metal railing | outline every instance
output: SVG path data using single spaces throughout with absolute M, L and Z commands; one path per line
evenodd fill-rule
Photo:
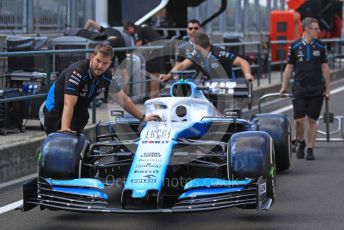
M 53 55 L 71 53 L 69 54 L 82 53 L 89 53 L 94 51 L 94 49 L 68 49 L 64 50 L 54 50 L 36 51 L 4 52 L 0 52 L 0 58 L 5 57 L 28 56 L 46 55 L 45 62 L 45 69 L 46 73 L 45 84 L 45 93 L 8 98 L 4 99 L 0 99 L 0 103 L 5 103 L 24 100 L 28 100 L 40 98 L 43 98 L 47 96 L 47 91 L 49 90 L 51 81 L 51 77 L 52 71 L 52 64 L 53 66 L 52 59 Z M 133 57 L 134 53 L 129 51 L 141 50 L 140 51 L 146 50 L 150 50 L 159 49 L 161 50 L 165 47 L 161 46 L 145 46 L 138 48 L 133 47 L 113 48 L 114 52 L 126 51 L 130 52 L 129 55 L 129 63 L 128 72 L 130 79 L 128 83 L 131 87 L 135 82 L 135 84 L 139 83 L 144 84 L 150 80 L 142 81 L 136 81 L 133 78 Z M 96 108 L 95 103 L 92 103 L 92 123 L 95 124 L 96 122 Z
M 46 32 L 55 33 L 62 32 L 71 27 L 82 27 L 86 20 L 90 18 L 95 18 L 95 12 L 94 7 L 97 1 L 93 0 L 58 0 L 60 1 L 52 0 L 0 0 L 0 32 L 5 33 L 17 34 L 28 33 L 39 33 Z

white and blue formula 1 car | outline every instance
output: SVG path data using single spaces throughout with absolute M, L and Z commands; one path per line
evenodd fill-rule
M 84 135 L 57 132 L 49 135 L 44 142 L 39 156 L 38 169 L 38 177 L 23 185 L 23 211 L 27 211 L 35 207 L 83 212 L 108 213 L 174 213 L 203 211 L 234 207 L 246 209 L 268 210 L 274 202 L 276 191 L 276 170 L 287 170 L 290 165 L 291 150 L 290 131 L 290 124 L 287 116 L 278 114 L 257 114 L 249 122 L 234 115 L 222 116 L 203 94 L 204 88 L 197 87 L 192 81 L 181 80 L 171 85 L 170 96 L 152 99 L 145 102 L 146 114 L 158 114 L 163 120 L 144 123 L 132 118 L 119 117 L 113 122 L 101 123 L 96 126 L 96 142 L 89 144 Z

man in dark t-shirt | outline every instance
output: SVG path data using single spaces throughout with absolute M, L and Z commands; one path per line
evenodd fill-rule
M 294 69 L 295 71 L 294 82 L 292 90 L 294 98 L 293 100 L 294 118 L 296 122 L 296 134 L 297 138 L 296 149 L 296 154 L 299 159 L 304 158 L 306 143 L 304 139 L 305 125 L 305 116 L 307 116 L 308 126 L 307 154 L 306 157 L 307 160 L 314 160 L 315 158 L 313 151 L 317 130 L 317 120 L 320 114 L 323 101 L 323 93 L 328 98 L 330 94 L 330 73 L 327 61 L 327 54 L 326 45 L 321 41 L 317 39 L 320 31 L 319 25 L 317 20 L 313 18 L 307 17 L 302 20 L 303 33 L 302 38 L 297 40 L 290 45 L 288 55 L 288 62 L 284 72 L 282 86 L 280 92 L 282 94 L 286 93 L 289 79 Z
M 94 53 L 90 55 L 90 59 L 79 61 L 71 65 L 64 70 L 53 84 L 50 89 L 47 97 L 46 104 L 43 110 L 45 118 L 44 123 L 45 129 L 47 134 L 58 131 L 66 132 L 82 132 L 88 121 L 89 116 L 88 111 L 88 106 L 93 99 L 98 95 L 105 92 L 109 88 L 112 78 L 112 73 L 107 69 L 110 67 L 113 56 L 112 46 L 104 44 L 100 44 L 95 47 Z M 128 112 L 142 121 L 158 120 L 159 116 L 153 115 L 145 116 L 133 103 L 130 99 L 115 82 L 115 94 L 117 102 Z
M 144 53 L 146 64 L 146 69 L 151 80 L 150 87 L 150 97 L 155 98 L 159 96 L 159 74 L 164 73 L 164 57 L 160 54 L 161 50 L 149 50 Z M 161 35 L 151 27 L 147 26 L 138 26 L 131 22 L 128 22 L 124 27 L 124 32 L 133 37 L 136 48 L 144 45 L 148 45 L 151 43 L 162 39 Z
M 139 47 L 143 45 L 146 45 L 152 42 L 157 41 L 162 39 L 161 35 L 151 27 L 149 26 L 138 26 L 131 22 L 128 22 L 124 27 L 124 32 L 126 32 L 126 33 L 134 38 L 135 44 L 138 48 Z

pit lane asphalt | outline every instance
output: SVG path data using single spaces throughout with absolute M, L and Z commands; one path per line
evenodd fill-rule
M 344 159 L 343 142 L 333 143 L 323 143 L 317 142 L 315 151 L 316 161 L 309 161 L 297 159 L 293 153 L 292 167 L 288 171 L 277 175 L 277 195 L 276 200 L 269 212 L 257 212 L 253 210 L 243 210 L 235 208 L 201 213 L 179 214 L 143 214 L 139 215 L 109 214 L 86 214 L 61 211 L 40 211 L 38 207 L 28 212 L 10 211 L 0 215 L 0 229 L 120 229 L 248 229 L 344 229 L 343 207 L 344 203 L 343 190 L 344 192 L 343 165 Z M 22 199 L 20 184 L 0 189 L 0 205 L 2 206 Z M 344 92 L 331 96 L 330 108 L 337 115 L 344 115 L 343 102 Z M 274 110 L 281 107 L 283 103 L 276 103 L 280 106 L 264 107 L 264 111 Z

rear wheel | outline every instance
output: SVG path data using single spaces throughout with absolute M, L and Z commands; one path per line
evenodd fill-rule
M 257 130 L 267 132 L 272 138 L 274 143 L 274 147 L 276 156 L 276 163 L 277 171 L 284 171 L 290 168 L 291 164 L 292 151 L 291 140 L 291 127 L 290 122 L 287 115 L 281 114 L 257 114 L 250 120 L 257 124 Z

